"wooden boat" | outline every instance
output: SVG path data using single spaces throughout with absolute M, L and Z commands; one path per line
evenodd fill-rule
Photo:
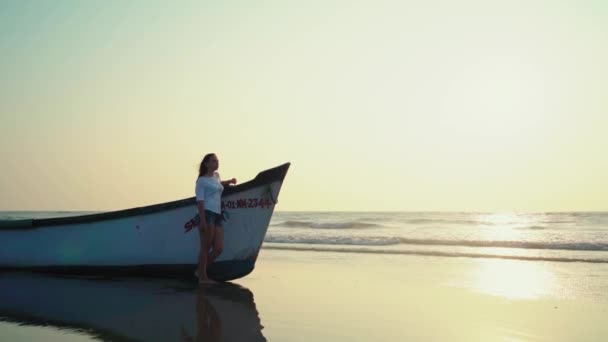
M 21 325 L 20 329 L 28 330 L 27 326 L 41 326 L 58 331 L 70 330 L 102 341 L 267 341 L 262 332 L 263 328 L 255 302 L 253 293 L 245 287 L 232 283 L 224 283 L 201 287 L 193 282 L 180 279 L 136 278 L 124 277 L 117 278 L 78 276 L 56 276 L 27 272 L 0 272 L 0 322 L 11 322 Z
M 193 276 L 199 250 L 199 240 L 197 226 L 198 218 L 195 197 L 160 204 L 117 211 L 70 217 L 27 220 L 0 221 L 0 269 L 27 269 L 36 271 L 102 275 L 130 275 Z M 225 189 L 222 198 L 222 207 L 225 219 L 224 225 L 225 243 L 223 252 L 208 269 L 209 276 L 216 280 L 231 280 L 245 276 L 253 270 L 273 212 L 284 179 L 290 164 L 285 164 L 259 173 L 253 180 Z M 186 232 L 186 227 L 193 227 L 192 231 Z

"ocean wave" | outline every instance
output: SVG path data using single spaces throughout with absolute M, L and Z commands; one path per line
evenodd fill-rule
M 476 247 L 530 249 L 551 250 L 588 251 L 608 251 L 608 243 L 574 242 L 566 242 L 562 243 L 548 242 L 507 241 L 501 240 L 496 241 L 486 240 L 458 240 L 436 239 L 417 239 L 394 237 L 313 237 L 308 236 L 304 237 L 284 237 L 268 235 L 265 240 L 266 242 L 279 243 L 301 244 L 324 245 L 385 246 L 404 244 L 409 245 L 451 246 L 466 247 Z
M 364 222 L 355 221 L 337 222 L 319 222 L 309 221 L 291 220 L 280 222 L 281 223 L 272 224 L 272 226 L 280 226 L 292 228 L 304 228 L 327 229 L 358 229 L 367 228 L 382 227 L 382 225 Z
M 36 219 L 41 219 L 50 218 L 71 216 L 75 216 L 88 214 L 99 213 L 96 211 L 6 211 L 4 212 L 0 212 L 0 220 L 10 221 L 13 220 Z
M 329 247 L 287 246 L 280 246 L 264 245 L 263 249 L 280 250 L 311 251 L 316 252 L 334 252 L 353 253 L 376 254 L 418 255 L 423 256 L 458 257 L 477 258 L 508 259 L 515 260 L 538 261 L 569 262 L 598 263 L 608 263 L 608 259 L 554 257 L 532 256 L 510 255 L 501 255 L 482 253 L 449 252 L 425 250 L 426 251 L 416 250 L 394 250 L 368 249 L 348 247 L 341 248 L 335 247 Z
M 447 224 L 478 224 L 482 223 L 487 224 L 486 222 L 482 222 L 477 220 L 452 219 L 450 219 L 428 218 L 418 218 L 414 219 L 408 219 L 404 221 L 405 223 L 410 224 L 430 224 L 434 223 Z
M 542 226 L 534 225 L 532 226 L 524 226 L 515 228 L 513 229 L 522 230 L 544 230 L 548 228 L 546 226 Z
M 400 238 L 401 244 L 424 245 L 457 246 L 470 247 L 490 247 L 509 248 L 532 249 L 566 250 L 585 251 L 608 251 L 608 243 L 574 242 L 566 242 L 562 243 L 550 242 L 513 241 L 505 240 L 452 240 L 430 239 L 418 239 Z
M 432 225 L 436 227 L 456 225 L 463 226 L 514 226 L 518 229 L 547 229 L 547 223 L 556 223 L 552 221 L 541 221 L 535 222 L 528 226 L 524 225 L 520 222 L 515 221 L 509 222 L 494 222 L 482 219 L 463 219 L 441 218 L 417 218 L 385 219 L 365 217 L 366 218 L 354 218 L 342 221 L 338 220 L 325 222 L 318 220 L 292 220 L 280 221 L 271 225 L 276 226 L 307 228 L 334 229 L 350 229 L 363 228 L 386 227 L 381 222 L 391 221 L 393 225 L 411 226 L 414 225 Z M 371 221 L 376 223 L 369 223 Z
M 330 238 L 316 237 L 280 237 L 267 235 L 264 242 L 277 243 L 303 244 L 322 245 L 348 245 L 371 246 L 387 246 L 400 244 L 400 238 L 392 238 L 380 237 L 376 238 L 370 237 L 334 237 Z
M 3 215 L 1 216 L 0 217 L 0 221 L 11 221 L 27 219 L 29 218 L 26 216 L 8 215 Z
M 528 222 L 540 225 L 555 224 L 573 224 L 578 222 L 576 219 L 570 216 L 565 217 L 554 215 L 546 217 L 542 216 L 535 216 L 523 217 L 515 216 L 511 219 L 507 218 L 504 220 L 494 221 L 493 216 L 481 215 L 474 215 L 467 218 L 434 217 L 420 218 L 413 218 L 404 220 L 405 223 L 410 224 L 430 224 L 434 223 L 443 224 L 457 224 L 483 226 L 504 226 L 517 225 Z

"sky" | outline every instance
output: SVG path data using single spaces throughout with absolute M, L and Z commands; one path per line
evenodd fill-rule
M 437 1 L 125 1 L 1 1 L 0 9 L 0 210 L 116 210 L 193 197 L 198 164 L 205 153 L 214 152 L 219 156 L 221 178 L 253 179 L 258 172 L 291 161 L 276 210 L 365 211 L 608 211 L 608 95 L 608 5 L 605 1 Z

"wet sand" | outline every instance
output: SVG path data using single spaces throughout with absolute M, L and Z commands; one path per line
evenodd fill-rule
M 409 256 L 392 256 L 361 254 L 263 250 L 255 273 L 237 282 L 253 291 L 264 328 L 263 333 L 269 341 L 302 341 L 321 340 L 344 341 L 603 341 L 608 334 L 608 328 L 605 323 L 608 312 L 607 266 L 572 263 L 535 262 L 515 260 L 494 260 Z
M 115 341 L 452 341 L 604 341 L 608 333 L 605 323 L 608 311 L 608 266 L 601 264 L 544 262 L 488 259 L 274 250 L 262 249 L 255 272 L 233 283 L 200 288 L 193 280 L 124 278 L 59 277 L 24 273 L 0 274 L 0 314 L 5 322 L 0 324 L 0 340 L 45 341 L 101 339 Z

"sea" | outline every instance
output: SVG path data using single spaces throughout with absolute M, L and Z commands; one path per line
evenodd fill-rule
M 428 255 L 450 257 L 493 258 L 567 262 L 608 263 L 608 212 L 552 212 L 530 213 L 422 212 L 277 212 L 273 217 L 264 244 L 264 248 L 361 253 Z
M 526 213 L 504 212 L 304 212 L 279 211 L 274 213 L 262 248 L 272 249 L 384 254 L 404 254 L 455 257 L 514 259 L 565 262 L 608 263 L 608 212 L 546 212 Z M 51 211 L 0 211 L 0 220 L 32 219 L 90 214 L 97 212 Z
M 24 272 L 0 272 L 0 341 L 204 341 L 415 340 L 443 340 L 455 333 L 453 340 L 471 340 L 469 330 L 488 337 L 479 340 L 523 340 L 604 341 L 608 298 L 608 212 L 549 212 L 529 213 L 447 212 L 299 212 L 278 211 L 272 216 L 256 272 L 238 281 L 201 289 L 193 280 L 62 276 Z M 89 214 L 97 212 L 51 211 L 2 211 L 0 220 L 35 219 Z M 442 329 L 428 329 L 423 326 L 454 319 L 451 312 L 467 306 L 466 314 L 459 313 L 455 330 L 434 336 Z M 357 317 L 359 303 L 367 301 L 365 316 Z M 528 323 L 543 317 L 548 325 Z M 403 338 L 396 338 L 390 331 L 398 331 Z M 377 329 L 387 323 L 390 329 Z

